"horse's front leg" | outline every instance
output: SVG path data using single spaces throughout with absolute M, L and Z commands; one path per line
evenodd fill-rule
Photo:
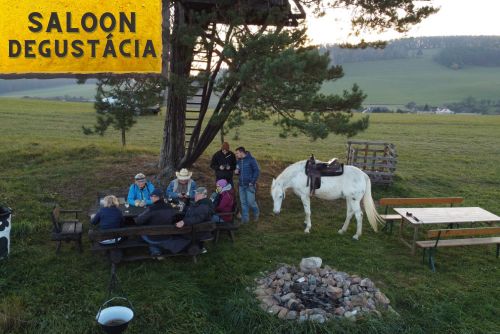
M 309 234 L 311 226 L 311 221 L 310 216 L 311 218 L 310 198 L 309 194 L 305 194 L 301 196 L 301 198 L 304 208 L 305 215 L 305 219 L 304 223 L 306 226 L 304 232 Z

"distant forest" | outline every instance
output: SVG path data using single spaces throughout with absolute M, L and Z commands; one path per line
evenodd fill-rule
M 439 49 L 438 53 L 434 55 L 433 60 L 442 65 L 454 69 L 460 69 L 467 66 L 500 66 L 500 36 L 444 36 L 442 37 L 430 37 L 408 38 L 390 41 L 385 48 L 381 49 L 370 48 L 364 49 L 352 49 L 342 48 L 338 45 L 328 45 L 319 47 L 323 51 L 329 51 L 333 63 L 337 65 L 348 63 L 382 60 L 401 59 L 424 56 L 425 50 L 434 49 Z

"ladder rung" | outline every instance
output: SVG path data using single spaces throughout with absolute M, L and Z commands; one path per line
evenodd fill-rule
M 187 118 L 184 120 L 189 121 L 197 121 L 200 119 L 196 118 Z
M 202 102 L 186 102 L 186 104 L 195 105 L 202 105 Z
M 201 111 L 199 110 L 187 110 L 185 112 L 194 113 L 198 113 Z

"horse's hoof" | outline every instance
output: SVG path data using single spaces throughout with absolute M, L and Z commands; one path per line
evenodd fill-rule
M 309 234 L 310 233 L 309 229 L 306 228 L 304 231 L 304 233 Z
M 338 229 L 338 234 L 342 234 L 341 235 L 345 233 L 345 231 L 341 229 L 339 231 Z
M 358 241 L 359 240 L 359 236 L 358 235 L 354 235 L 352 238 L 353 240 Z

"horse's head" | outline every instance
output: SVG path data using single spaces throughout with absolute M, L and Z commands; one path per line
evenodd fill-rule
M 283 185 L 280 181 L 278 181 L 273 178 L 272 183 L 271 189 L 271 193 L 273 200 L 274 204 L 273 209 L 274 214 L 279 214 L 280 212 L 282 202 L 285 197 L 285 191 Z

